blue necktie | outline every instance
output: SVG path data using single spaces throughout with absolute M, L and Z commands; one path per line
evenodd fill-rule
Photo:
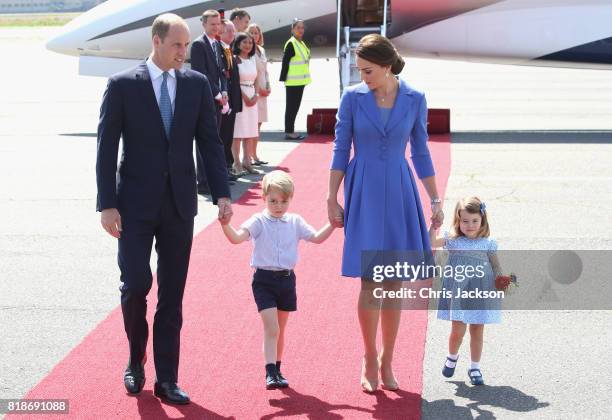
M 163 81 L 161 87 L 161 91 L 159 105 L 161 116 L 164 126 L 165 131 L 168 139 L 170 138 L 170 132 L 172 123 L 173 113 L 171 101 L 168 90 L 167 85 L 168 72 L 163 72 Z
M 219 50 L 219 46 L 217 41 L 214 41 L 212 45 L 214 56 L 215 54 L 215 60 L 219 71 L 221 71 L 222 67 L 221 59 Z
M 217 82 L 219 86 L 220 89 L 221 87 L 221 78 L 225 76 L 222 73 L 223 67 L 220 49 L 220 44 L 216 40 L 212 45 L 216 63 L 219 74 L 219 79 Z

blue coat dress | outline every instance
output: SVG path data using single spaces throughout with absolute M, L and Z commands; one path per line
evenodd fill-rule
M 345 172 L 344 185 L 345 206 L 344 221 L 345 236 L 342 266 L 342 276 L 362 277 L 361 257 L 363 251 L 402 250 L 430 253 L 430 245 L 426 220 L 423 213 L 415 179 L 406 159 L 406 149 L 409 142 L 412 162 L 419 178 L 434 176 L 434 168 L 427 144 L 427 107 L 424 94 L 409 87 L 404 81 L 400 80 L 399 90 L 393 107 L 385 126 L 373 92 L 363 83 L 347 88 L 342 96 L 338 112 L 331 169 Z M 352 146 L 354 151 L 352 160 L 350 154 Z

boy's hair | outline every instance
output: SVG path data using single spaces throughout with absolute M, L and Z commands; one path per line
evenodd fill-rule
M 263 179 L 263 195 L 266 196 L 270 193 L 270 188 L 275 188 L 279 190 L 286 197 L 293 197 L 294 191 L 294 185 L 293 180 L 290 175 L 283 171 L 279 170 L 274 170 L 265 175 Z
M 455 238 L 462 236 L 466 236 L 460 231 L 460 212 L 465 211 L 471 214 L 480 214 L 482 219 L 480 228 L 477 233 L 477 237 L 489 237 L 490 231 L 488 220 L 488 215 L 485 206 L 477 196 L 464 198 L 458 201 L 455 208 L 452 226 L 451 236 Z

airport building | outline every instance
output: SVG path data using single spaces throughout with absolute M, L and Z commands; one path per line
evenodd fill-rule
M 67 0 L 63 1 L 57 0 L 0 0 L 0 14 L 13 13 L 39 13 L 62 12 L 76 12 L 88 10 L 106 0 Z

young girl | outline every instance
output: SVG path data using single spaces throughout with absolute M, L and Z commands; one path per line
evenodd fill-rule
M 473 385 L 483 385 L 484 381 L 480 368 L 480 361 L 483 345 L 484 324 L 501 322 L 500 306 L 501 302 L 499 298 L 485 297 L 475 297 L 478 291 L 495 291 L 495 277 L 502 273 L 496 254 L 497 242 L 489 236 L 490 231 L 485 203 L 475 196 L 460 200 L 456 205 L 451 232 L 445 232 L 444 237 L 436 237 L 434 229 L 430 228 L 430 238 L 432 247 L 437 248 L 442 247 L 448 251 L 448 261 L 443 271 L 442 290 L 447 295 L 439 300 L 438 318 L 452 321 L 452 327 L 449 339 L 449 353 L 442 372 L 445 377 L 452 377 L 458 360 L 458 352 L 466 330 L 466 325 L 469 324 L 471 361 L 468 375 Z
M 280 372 L 281 359 L 284 345 L 284 335 L 289 313 L 296 310 L 296 278 L 293 269 L 297 261 L 297 246 L 300 239 L 315 243 L 322 243 L 330 236 L 334 228 L 328 223 L 317 232 L 299 215 L 287 213 L 294 191 L 294 185 L 290 176 L 283 171 L 275 170 L 263 177 L 263 198 L 267 208 L 262 212 L 254 214 L 236 230 L 229 224 L 222 224 L 223 232 L 232 244 L 238 244 L 252 238 L 254 246 L 250 267 L 256 268 L 252 283 L 252 289 L 257 307 L 263 323 L 264 331 L 264 350 L 266 377 L 266 389 L 271 389 L 288 387 L 288 382 Z

